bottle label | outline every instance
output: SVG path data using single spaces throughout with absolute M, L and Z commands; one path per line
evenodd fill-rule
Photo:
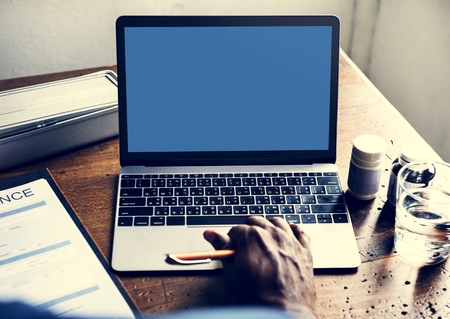
M 381 174 L 381 169 L 371 170 L 363 169 L 358 167 L 351 162 L 350 165 L 348 180 L 348 186 L 351 191 L 355 194 L 361 196 L 370 196 L 374 195 L 378 192 L 380 184 Z

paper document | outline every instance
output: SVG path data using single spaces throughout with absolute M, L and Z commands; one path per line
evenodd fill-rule
M 45 179 L 41 179 L 20 186 L 0 191 L 0 302 L 21 301 L 38 308 L 48 310 L 62 317 L 113 318 L 135 318 L 130 307 L 78 228 Z

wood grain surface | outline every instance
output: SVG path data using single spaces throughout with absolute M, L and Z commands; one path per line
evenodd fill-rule
M 348 273 L 333 271 L 316 273 L 315 280 L 317 291 L 317 309 L 320 318 L 358 318 L 362 317 L 397 318 L 447 318 L 450 314 L 450 276 L 448 263 L 421 268 L 405 261 L 393 250 L 393 233 L 395 209 L 385 202 L 389 175 L 389 168 L 393 159 L 397 157 L 401 145 L 406 142 L 423 140 L 410 125 L 367 79 L 342 51 L 340 61 L 339 111 L 338 134 L 338 151 L 337 162 L 345 190 L 353 138 L 361 134 L 376 134 L 383 138 L 388 146 L 380 190 L 376 199 L 369 201 L 359 201 L 347 196 L 362 263 L 356 271 Z M 109 261 L 110 255 L 112 225 L 119 168 L 118 139 L 114 138 L 0 172 L 0 179 L 47 167 L 79 217 L 84 224 L 104 255 Z M 233 299 L 224 286 L 220 271 L 209 272 L 171 273 L 122 273 L 117 275 L 142 314 L 164 313 L 170 311 L 233 304 Z M 104 69 L 116 70 L 114 66 L 0 81 L 0 91 L 85 74 Z

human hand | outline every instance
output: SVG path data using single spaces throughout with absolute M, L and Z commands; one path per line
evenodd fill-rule
M 259 217 L 250 217 L 245 223 L 232 228 L 227 235 L 211 230 L 206 230 L 203 237 L 217 249 L 236 249 L 235 256 L 222 260 L 225 283 L 237 302 L 249 305 L 269 305 L 278 307 L 303 318 L 314 318 L 316 297 L 314 281 L 312 258 L 310 251 L 309 237 L 304 233 L 298 225 L 288 224 L 284 219 L 276 218 L 269 220 Z

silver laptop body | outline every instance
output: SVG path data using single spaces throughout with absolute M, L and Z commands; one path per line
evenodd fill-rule
M 119 124 L 121 169 L 119 175 L 112 252 L 112 267 L 118 271 L 144 271 L 203 270 L 221 268 L 220 261 L 185 265 L 167 261 L 168 253 L 208 250 L 213 249 L 203 238 L 203 230 L 213 228 L 225 233 L 234 225 L 253 215 L 284 218 L 289 222 L 301 224 L 311 238 L 314 268 L 355 268 L 360 265 L 360 259 L 336 164 L 337 105 L 339 54 L 339 19 L 334 16 L 123 16 L 116 23 L 119 94 Z

